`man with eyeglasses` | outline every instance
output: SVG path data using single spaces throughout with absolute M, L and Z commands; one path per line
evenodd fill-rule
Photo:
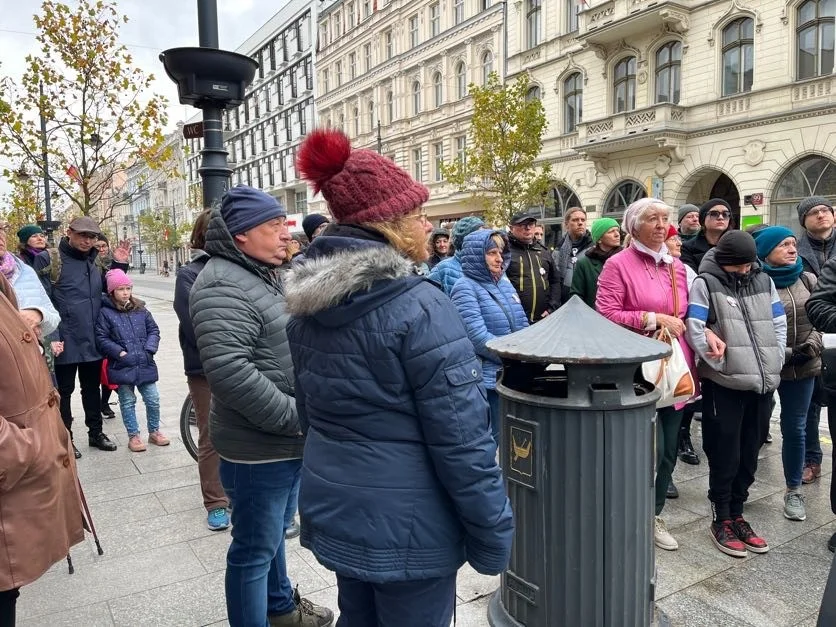
M 694 238 L 684 242 L 682 248 L 681 261 L 692 268 L 695 272 L 699 273 L 699 266 L 706 253 L 716 246 L 721 236 L 727 231 L 733 228 L 731 223 L 732 209 L 728 202 L 722 199 L 714 198 L 700 206 L 699 215 L 700 232 Z
M 85 215 L 71 220 L 65 237 L 60 240 L 57 250 L 48 255 L 38 255 L 34 267 L 62 319 L 58 329 L 58 341 L 63 342 L 63 352 L 55 358 L 55 374 L 60 395 L 60 412 L 65 425 L 72 435 L 72 415 L 71 398 L 75 388 L 75 381 L 78 376 L 88 435 L 89 446 L 105 451 L 115 451 L 118 446 L 103 433 L 100 388 L 100 376 L 102 357 L 96 348 L 95 335 L 95 323 L 101 307 L 102 295 L 102 273 L 96 262 L 97 255 L 96 242 L 102 233 L 96 221 Z M 128 271 L 127 260 L 131 248 L 124 241 L 113 253 L 112 267 Z M 81 454 L 73 443 L 75 457 L 80 458 Z
M 560 306 L 560 280 L 553 257 L 544 247 L 535 241 L 534 236 L 537 216 L 523 211 L 512 216 L 510 227 L 509 244 L 511 261 L 506 274 L 518 293 L 529 322 L 534 323 L 544 318 Z
M 836 255 L 836 239 L 833 235 L 834 227 L 834 210 L 832 204 L 827 198 L 819 196 L 813 196 L 804 199 L 796 206 L 800 223 L 804 231 L 798 239 L 797 249 L 798 255 L 802 260 L 805 271 L 813 273 L 818 277 L 825 263 Z

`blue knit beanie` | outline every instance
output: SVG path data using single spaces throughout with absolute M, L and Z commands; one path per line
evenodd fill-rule
M 474 231 L 478 230 L 484 226 L 484 222 L 481 218 L 474 216 L 470 216 L 459 219 L 455 224 L 452 231 L 452 237 L 454 248 L 457 252 L 462 249 L 465 237 Z
M 783 226 L 770 226 L 759 230 L 752 234 L 755 239 L 758 259 L 764 260 L 782 241 L 788 237 L 796 237 L 794 233 L 788 228 Z
M 221 203 L 221 215 L 231 235 L 235 236 L 275 218 L 287 216 L 286 211 L 276 198 L 260 190 L 244 185 L 239 185 L 230 189 L 223 197 Z

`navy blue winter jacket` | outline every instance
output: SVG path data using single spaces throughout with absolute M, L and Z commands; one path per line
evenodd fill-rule
M 284 279 L 288 311 L 293 315 L 287 327 L 296 378 L 297 410 L 307 432 L 299 504 L 302 523 L 301 544 L 311 550 L 322 564 L 336 573 L 372 582 L 393 582 L 453 575 L 466 559 L 479 573 L 496 574 L 507 568 L 513 534 L 513 520 L 489 427 L 489 411 L 479 363 L 453 304 L 436 285 L 415 273 L 413 264 L 369 230 L 336 224 L 312 243 L 305 264 L 293 267 Z
M 154 356 L 159 347 L 160 331 L 150 312 L 146 309 L 143 302 L 134 298 L 135 307 L 130 311 L 118 311 L 109 297 L 102 297 L 102 305 L 96 325 L 96 343 L 100 352 L 108 358 L 107 376 L 111 384 L 139 385 L 158 381 L 159 376 Z M 122 351 L 128 352 L 123 358 L 119 356 Z
M 194 256 L 192 260 L 177 270 L 173 306 L 179 321 L 178 337 L 184 360 L 184 368 L 186 376 L 203 376 L 204 374 L 189 308 L 190 291 L 198 275 L 204 268 L 209 258 L 208 254 L 202 251 L 193 251 Z
M 477 355 L 482 361 L 483 379 L 487 389 L 495 389 L 498 373 L 501 369 L 501 360 L 485 346 L 491 340 L 525 328 L 529 325 L 517 291 L 505 275 L 511 257 L 507 236 L 499 231 L 480 230 L 468 235 L 464 240 L 461 256 L 464 276 L 456 282 L 451 295 L 453 303 L 461 316 Z M 503 253 L 503 276 L 497 281 L 488 270 L 485 258 L 490 237 L 496 234 L 502 236 L 505 242 Z
M 453 287 L 458 280 L 462 275 L 462 267 L 460 259 L 461 251 L 457 250 L 453 256 L 443 260 L 433 267 L 429 274 L 430 279 L 440 284 L 444 292 L 450 297 Z

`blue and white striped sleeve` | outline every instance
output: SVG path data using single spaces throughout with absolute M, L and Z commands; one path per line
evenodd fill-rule
M 783 355 L 786 346 L 787 340 L 787 319 L 785 309 L 772 279 L 770 277 L 772 312 L 773 322 L 777 339 Z
M 709 313 L 710 297 L 706 280 L 694 280 L 689 292 L 689 303 L 686 316 L 686 339 L 697 355 L 701 360 L 710 363 L 712 362 L 707 356 L 709 349 L 705 336 L 705 331 Z

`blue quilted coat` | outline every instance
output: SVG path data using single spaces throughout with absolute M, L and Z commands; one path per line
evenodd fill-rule
M 489 426 L 489 410 L 479 364 L 461 321 L 448 297 L 433 283 L 415 273 L 413 264 L 387 245 L 380 235 L 349 225 L 335 225 L 311 244 L 304 264 L 292 267 L 283 280 L 288 311 L 293 315 L 286 328 L 294 364 L 297 411 L 307 433 L 300 490 L 301 544 L 312 551 L 321 564 L 341 575 L 377 583 L 405 581 L 453 575 L 466 559 L 481 574 L 501 573 L 507 566 L 513 535 L 513 519 Z
M 483 379 L 487 389 L 495 389 L 497 376 L 501 368 L 501 360 L 485 346 L 492 339 L 523 329 L 528 326 L 527 318 L 516 290 L 504 273 L 510 264 L 510 252 L 507 236 L 499 231 L 479 230 L 467 236 L 464 240 L 461 256 L 463 275 L 456 283 L 452 291 L 451 297 L 464 323 L 476 353 L 482 362 Z M 505 241 L 503 256 L 503 276 L 497 281 L 489 272 L 484 259 L 490 237 L 496 234 L 501 235 Z
M 158 349 L 160 340 L 159 329 L 152 316 L 141 301 L 133 299 L 137 306 L 131 311 L 118 311 L 109 297 L 102 297 L 102 303 L 95 329 L 97 349 L 108 358 L 107 374 L 110 383 L 116 385 L 139 385 L 158 381 L 159 376 L 154 356 Z M 126 351 L 127 355 L 119 357 L 121 351 Z

